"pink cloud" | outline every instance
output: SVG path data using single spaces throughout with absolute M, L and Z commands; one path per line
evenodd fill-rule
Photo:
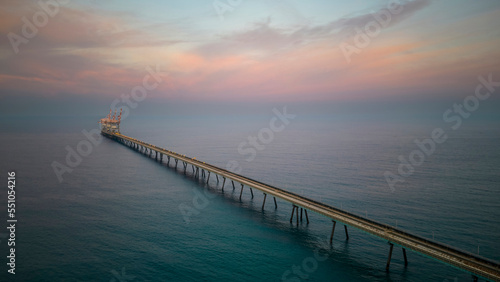
M 128 15 L 104 14 L 64 7 L 39 34 L 23 47 L 22 53 L 15 55 L 4 41 L 0 47 L 2 51 L 0 71 L 0 80 L 4 89 L 35 92 L 41 95 L 51 95 L 59 93 L 117 95 L 141 83 L 145 66 L 159 64 L 169 73 L 168 81 L 160 86 L 156 94 L 168 98 L 191 100 L 199 99 L 216 100 L 285 100 L 295 101 L 350 100 L 372 99 L 418 92 L 427 96 L 440 91 L 454 91 L 467 87 L 482 71 L 500 71 L 500 62 L 490 59 L 500 57 L 500 50 L 491 46 L 500 46 L 498 37 L 474 41 L 471 36 L 461 39 L 463 31 L 471 31 L 475 27 L 487 26 L 499 16 L 498 10 L 471 18 L 460 23 L 458 30 L 453 30 L 450 25 L 413 37 L 413 33 L 397 29 L 397 25 L 428 5 L 430 1 L 412 1 L 405 14 L 389 29 L 385 30 L 348 63 L 339 47 L 349 30 L 365 23 L 371 18 L 366 14 L 321 25 L 290 28 L 275 28 L 270 20 L 258 23 L 245 30 L 224 34 L 210 40 L 187 46 L 169 35 L 157 36 L 167 29 L 177 35 L 176 27 L 150 26 L 139 28 L 134 25 L 134 19 Z M 9 8 L 8 13 L 1 11 L 0 30 L 5 33 L 19 28 L 19 19 L 30 11 L 22 6 L 18 9 Z

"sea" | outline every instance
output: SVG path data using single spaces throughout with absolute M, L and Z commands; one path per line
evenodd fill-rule
M 385 269 L 390 246 L 388 242 L 348 226 L 348 241 L 342 223 L 337 222 L 332 244 L 329 240 L 333 225 L 330 219 L 312 212 L 307 213 L 310 220 L 290 223 L 292 204 L 277 199 L 277 209 L 269 196 L 262 210 L 263 193 L 244 187 L 240 201 L 240 184 L 227 181 L 223 190 L 221 180 L 212 175 L 208 181 L 195 178 L 191 167 L 176 166 L 164 158 L 162 162 L 97 134 L 99 116 L 18 116 L 2 117 L 0 125 L 0 166 L 2 189 L 0 195 L 1 226 L 0 233 L 0 281 L 366 281 L 471 281 L 472 275 L 440 262 L 407 250 L 408 266 L 404 265 L 402 249 L 395 245 L 389 272 Z M 299 115 L 284 121 L 270 107 L 267 115 L 131 115 L 122 121 L 121 130 L 123 134 L 222 168 L 231 168 L 243 175 L 429 239 L 500 262 L 500 129 L 498 120 L 466 120 L 457 129 L 442 120 L 407 120 L 384 118 L 354 118 L 331 115 Z M 7 210 L 8 194 L 8 172 L 15 172 L 15 232 L 12 236 Z M 435 129 L 446 138 L 424 153 L 417 143 L 431 140 Z M 9 273 L 12 247 L 7 244 L 15 239 L 15 274 Z M 386 177 L 388 171 L 399 180 L 391 187 Z M 411 158 L 414 165 L 399 168 Z

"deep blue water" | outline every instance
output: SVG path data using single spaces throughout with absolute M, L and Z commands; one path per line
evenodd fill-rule
M 469 281 L 471 275 L 408 251 L 409 266 L 404 268 L 401 249 L 394 249 L 390 272 L 386 273 L 385 265 L 389 248 L 386 242 L 354 229 L 349 229 L 350 239 L 346 242 L 342 224 L 337 224 L 333 246 L 326 245 L 331 230 L 331 221 L 310 212 L 310 224 L 290 225 L 291 205 L 278 200 L 278 210 L 268 197 L 265 210 L 261 210 L 263 195 L 256 190 L 253 200 L 247 188 L 240 203 L 238 187 L 234 192 L 229 183 L 223 193 L 213 176 L 208 186 L 193 179 L 189 167 L 187 175 L 159 163 L 114 141 L 105 139 L 71 172 L 63 175 L 64 181 L 60 184 L 51 166 L 52 161 L 65 162 L 66 146 L 74 148 L 85 138 L 80 130 L 97 128 L 98 117 L 66 118 L 45 118 L 4 118 L 0 126 L 0 170 L 6 187 L 7 170 L 15 170 L 17 183 L 16 276 L 8 275 L 6 263 L 6 188 L 0 196 L 3 224 L 0 250 L 2 255 L 0 281 L 280 281 L 285 273 L 300 265 L 302 274 L 286 276 L 294 281 Z M 259 151 L 251 162 L 244 160 L 249 156 L 238 154 L 238 145 L 268 125 L 273 115 L 270 109 L 268 116 L 250 117 L 130 117 L 121 125 L 123 134 L 223 167 L 230 161 L 237 161 L 244 175 L 409 231 L 496 260 L 500 260 L 500 129 L 495 122 L 469 121 L 455 132 L 441 121 L 348 120 L 331 117 L 298 116 Z M 383 176 L 386 170 L 397 172 L 399 154 L 406 157 L 417 148 L 413 140 L 428 138 L 435 127 L 442 127 L 449 136 L 404 183 L 399 183 L 392 192 Z M 180 208 L 189 206 L 195 210 L 189 217 L 182 213 Z M 313 260 L 315 252 L 327 259 Z

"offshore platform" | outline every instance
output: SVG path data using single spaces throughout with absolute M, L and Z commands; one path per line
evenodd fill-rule
M 292 208 L 290 221 L 292 225 L 295 213 L 296 225 L 299 225 L 299 208 L 301 223 L 304 215 L 309 225 L 308 210 L 331 219 L 333 224 L 330 239 L 331 245 L 337 221 L 343 224 L 347 241 L 349 238 L 347 226 L 353 227 L 387 242 L 389 246 L 389 252 L 385 271 L 389 271 L 390 264 L 394 245 L 401 246 L 403 255 L 405 268 L 408 264 L 406 249 L 433 259 L 471 274 L 475 282 L 480 277 L 489 281 L 500 281 L 500 263 L 488 259 L 472 253 L 406 232 L 396 227 L 375 221 L 367 218 L 308 198 L 258 181 L 206 163 L 201 161 L 124 135 L 120 133 L 121 109 L 118 116 L 110 110 L 108 116 L 100 120 L 102 135 L 125 145 L 162 163 L 164 155 L 167 159 L 167 166 L 177 169 L 180 160 L 186 175 L 189 165 L 192 170 L 191 177 L 209 183 L 211 174 L 215 175 L 217 182 L 217 187 L 221 186 L 222 192 L 227 179 L 231 181 L 233 191 L 235 187 L 235 181 L 241 185 L 239 198 L 241 202 L 244 185 L 248 187 L 253 199 L 254 195 L 252 188 L 259 190 L 264 194 L 262 207 L 264 211 L 267 195 L 273 196 L 275 209 L 277 206 L 276 197 L 291 204 Z M 219 176 L 224 180 L 220 186 Z M 171 159 L 176 165 L 170 165 Z
M 102 118 L 99 122 L 101 126 L 101 131 L 113 134 L 114 133 L 119 133 L 120 131 L 120 125 L 122 113 L 122 109 L 120 109 L 120 112 L 118 116 L 116 116 L 117 112 L 117 109 L 111 117 L 112 112 L 111 108 L 110 111 L 106 118 Z

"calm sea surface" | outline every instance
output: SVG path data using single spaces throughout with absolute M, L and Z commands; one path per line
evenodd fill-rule
M 386 242 L 349 227 L 349 241 L 346 242 L 342 224 L 337 224 L 332 248 L 326 244 L 332 227 L 331 220 L 310 212 L 310 224 L 290 225 L 291 205 L 279 200 L 276 210 L 271 198 L 267 199 L 265 210 L 261 210 L 263 195 L 256 190 L 253 200 L 247 187 L 239 202 L 239 188 L 233 191 L 230 182 L 223 193 L 213 176 L 207 185 L 192 179 L 190 167 L 187 174 L 159 163 L 114 141 L 105 139 L 69 173 L 63 175 L 63 183 L 59 182 L 51 166 L 53 160 L 65 164 L 66 146 L 73 148 L 86 137 L 80 131 L 97 128 L 98 117 L 66 118 L 3 118 L 0 127 L 0 165 L 3 187 L 0 194 L 2 218 L 0 237 L 1 264 L 0 281 L 280 281 L 284 278 L 290 281 L 469 281 L 471 275 L 415 253 L 408 252 L 409 265 L 405 268 L 401 249 L 395 247 L 390 272 L 386 273 L 385 267 L 389 246 Z M 296 117 L 249 161 L 237 151 L 240 144 L 268 126 L 273 114 L 270 110 L 268 116 L 252 117 L 130 117 L 121 125 L 123 134 L 226 168 L 229 161 L 237 162 L 241 169 L 241 174 L 411 232 L 495 260 L 500 260 L 500 128 L 497 123 L 469 121 L 455 131 L 442 121 L 355 121 L 330 117 Z M 391 191 L 384 177 L 385 170 L 397 173 L 400 155 L 407 159 L 416 146 L 414 140 L 427 138 L 436 127 L 442 127 L 448 137 L 413 173 Z M 10 169 L 16 171 L 16 276 L 7 273 L 7 173 Z

